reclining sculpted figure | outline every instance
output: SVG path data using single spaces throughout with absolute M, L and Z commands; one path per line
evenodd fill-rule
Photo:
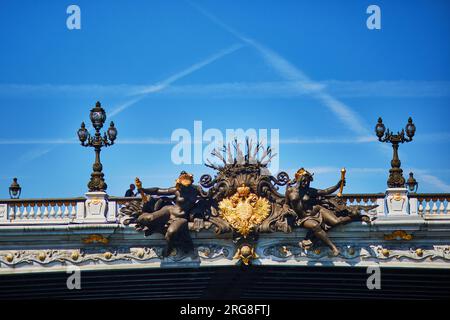
M 192 216 L 193 210 L 201 197 L 202 191 L 200 187 L 193 184 L 193 175 L 186 172 L 182 171 L 177 179 L 174 187 L 166 188 L 143 188 L 139 179 L 136 179 L 136 185 L 143 198 L 143 205 L 136 204 L 129 204 L 121 211 L 128 218 L 122 223 L 129 224 L 135 221 L 137 230 L 142 231 L 147 235 L 157 232 L 164 234 L 167 244 L 164 255 L 169 255 L 174 248 L 175 243 L 185 252 L 193 251 L 193 243 L 189 233 L 188 223 Z M 147 197 L 147 195 L 160 196 L 159 198 Z
M 319 239 L 329 247 L 333 256 L 339 255 L 339 251 L 335 244 L 331 241 L 326 232 L 328 230 L 335 226 L 357 220 L 361 220 L 370 223 L 369 216 L 361 214 L 361 209 L 370 210 L 377 206 L 347 206 L 339 197 L 331 198 L 326 197 L 345 185 L 345 179 L 344 177 L 335 185 L 323 190 L 311 188 L 310 184 L 313 180 L 313 175 L 303 168 L 296 172 L 294 181 L 286 190 L 286 204 L 290 210 L 295 211 L 295 225 L 303 227 L 309 230 L 308 234 L 305 240 L 301 241 L 299 245 L 307 248 L 312 245 L 312 240 Z

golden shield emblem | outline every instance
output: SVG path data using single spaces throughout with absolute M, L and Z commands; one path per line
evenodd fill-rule
M 244 185 L 237 188 L 237 192 L 230 197 L 222 200 L 219 204 L 220 216 L 232 226 L 232 228 L 239 232 L 245 238 L 256 227 L 267 218 L 270 212 L 270 205 L 267 199 L 259 197 L 255 194 L 251 193 L 249 188 Z

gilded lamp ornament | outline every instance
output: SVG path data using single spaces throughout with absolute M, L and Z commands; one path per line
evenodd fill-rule
M 233 257 L 233 259 L 239 259 L 245 266 L 249 265 L 251 260 L 256 259 L 259 257 L 256 253 L 254 247 L 248 244 L 244 244 L 244 245 L 237 249 L 236 253 Z
M 261 223 L 267 218 L 270 212 L 270 205 L 267 199 L 259 197 L 255 194 L 250 192 L 250 188 L 244 185 L 237 188 L 237 192 L 229 198 L 224 199 L 219 203 L 220 215 L 226 221 L 239 233 L 245 238 Z

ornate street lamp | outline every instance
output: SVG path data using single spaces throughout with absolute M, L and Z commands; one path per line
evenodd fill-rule
M 13 181 L 9 188 L 9 192 L 11 199 L 19 199 L 21 192 L 21 188 L 17 181 L 17 178 L 13 178 Z
M 117 130 L 115 127 L 113 122 L 110 123 L 110 126 L 103 136 L 100 134 L 100 130 L 103 126 L 106 119 L 106 115 L 105 111 L 101 106 L 100 102 L 97 102 L 94 108 L 90 112 L 90 119 L 95 130 L 95 134 L 93 138 L 86 128 L 84 122 L 82 122 L 81 127 L 77 133 L 82 146 L 89 147 L 93 147 L 95 151 L 95 161 L 93 165 L 93 170 L 88 186 L 90 192 L 97 191 L 104 191 L 107 189 L 107 185 L 104 180 L 104 175 L 102 172 L 102 165 L 100 161 L 100 154 L 101 148 L 113 145 L 117 135 Z
M 409 177 L 406 183 L 410 192 L 416 192 L 418 188 L 418 183 L 414 177 L 413 174 L 413 172 L 410 172 L 409 175 Z
M 415 134 L 416 128 L 412 121 L 412 117 L 409 117 L 408 122 L 406 128 L 394 135 L 388 128 L 386 133 L 386 128 L 382 122 L 382 118 L 380 117 L 376 126 L 375 131 L 379 141 L 391 143 L 393 148 L 393 158 L 391 161 L 391 169 L 389 170 L 390 174 L 388 179 L 387 184 L 389 188 L 401 188 L 405 187 L 405 180 L 403 176 L 403 171 L 401 168 L 401 162 L 398 156 L 398 148 L 400 143 L 410 142 Z M 404 135 L 406 130 L 406 136 Z

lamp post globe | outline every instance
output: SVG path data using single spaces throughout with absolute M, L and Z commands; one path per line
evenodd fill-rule
M 85 124 L 83 121 L 80 128 L 77 132 L 78 136 L 78 137 L 81 143 L 84 144 L 86 141 L 88 137 L 88 133 L 86 127 L 85 129 Z
M 106 120 L 106 115 L 105 111 L 101 106 L 101 102 L 97 101 L 95 106 L 90 112 L 90 119 L 92 123 L 95 130 L 100 130 L 103 126 L 103 125 Z
M 406 133 L 408 137 L 408 138 L 412 139 L 415 134 L 416 128 L 413 122 L 411 117 L 409 117 L 408 122 L 406 126 Z
M 111 141 L 112 142 L 114 142 L 117 136 L 117 129 L 115 127 L 114 122 L 111 121 L 110 126 L 107 131 L 108 137 Z
M 383 136 L 385 133 L 385 127 L 383 123 L 382 124 L 382 119 L 380 116 L 378 119 L 378 122 L 375 128 L 376 134 L 379 139 L 380 140 Z
M 13 178 L 13 181 L 9 188 L 9 192 L 11 199 L 17 199 L 20 197 L 21 191 L 22 188 L 20 186 L 17 181 L 17 178 Z
M 413 172 L 410 172 L 409 175 L 409 177 L 406 183 L 410 192 L 416 192 L 418 188 L 418 183 L 414 177 L 413 174 Z

